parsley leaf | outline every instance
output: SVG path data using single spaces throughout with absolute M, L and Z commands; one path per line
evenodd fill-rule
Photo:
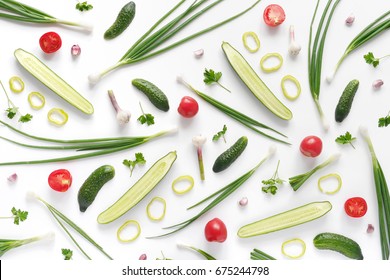
M 335 142 L 341 144 L 349 144 L 355 149 L 354 145 L 352 143 L 355 139 L 356 141 L 356 137 L 352 137 L 352 135 L 348 131 L 344 134 L 346 135 L 341 135 L 335 139 Z
M 205 69 L 204 74 L 203 72 L 204 79 L 205 80 L 203 80 L 205 84 L 210 85 L 214 83 L 216 83 L 224 89 L 229 92 L 231 92 L 231 91 L 222 85 L 219 81 L 222 76 L 222 73 L 220 72 L 215 72 L 214 70 L 210 69 Z
M 132 176 L 133 171 L 136 165 L 143 165 L 147 162 L 146 161 L 142 153 L 135 153 L 135 160 L 126 160 L 128 159 L 123 160 L 123 164 L 128 167 L 130 168 L 130 176 Z
M 18 112 L 18 108 L 16 107 L 11 107 L 6 110 L 7 114 L 7 116 L 9 119 L 13 119 L 17 113 Z
M 375 58 L 375 57 L 372 52 L 368 52 L 365 56 L 364 54 L 364 58 L 366 62 L 366 63 L 371 64 L 374 66 L 372 67 L 377 67 L 379 64 L 379 59 Z
M 262 184 L 265 185 L 262 187 L 262 191 L 266 193 L 271 193 L 269 194 L 275 195 L 278 189 L 278 186 L 283 184 L 284 182 L 284 180 L 280 179 L 278 174 L 278 170 L 280 162 L 279 160 L 275 171 L 273 175 L 270 179 L 266 180 L 262 180 Z
M 20 117 L 18 121 L 24 123 L 31 121 L 33 117 L 32 115 L 27 113 L 26 115 Z
M 62 253 L 63 257 L 64 255 L 64 260 L 71 260 L 73 253 L 73 251 L 69 249 L 61 249 Z
M 263 186 L 265 187 L 262 187 L 262 191 L 266 193 L 271 193 L 269 194 L 275 195 L 277 191 L 278 188 L 274 185 L 272 185 L 268 187 Z
M 11 210 L 11 211 L 13 215 L 14 220 L 14 224 L 19 225 L 19 223 L 25 221 L 27 219 L 28 213 L 27 211 L 23 211 L 19 209 L 17 210 L 14 206 Z
M 378 123 L 378 127 L 387 127 L 390 123 L 390 111 L 387 115 L 387 116 L 379 118 Z
M 154 124 L 155 123 L 154 120 L 154 116 L 151 114 L 145 114 L 145 112 L 143 110 L 141 103 L 139 103 L 142 113 L 142 115 L 137 119 L 141 124 L 145 124 L 145 123 L 149 126 Z
M 84 11 L 88 11 L 92 9 L 93 9 L 93 5 L 87 3 L 87 1 L 83 1 L 85 2 L 79 2 L 77 3 L 75 8 L 80 11 L 82 12 Z
M 226 143 L 225 135 L 227 130 L 227 126 L 225 125 L 224 125 L 222 130 L 218 132 L 216 132 L 218 133 L 214 135 L 212 139 L 213 141 L 217 141 L 222 137 L 225 143 Z

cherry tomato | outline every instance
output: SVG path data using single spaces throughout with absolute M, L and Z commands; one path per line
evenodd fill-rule
M 181 100 L 178 109 L 179 114 L 186 118 L 191 118 L 195 116 L 198 112 L 199 108 L 198 102 L 194 99 L 193 98 L 188 96 L 184 96 Z
M 54 171 L 49 175 L 48 179 L 48 183 L 50 187 L 54 190 L 59 192 L 63 192 L 67 191 L 70 187 L 72 183 L 72 177 L 69 171 L 65 169 L 59 169 Z
M 361 197 L 352 197 L 345 201 L 344 208 L 347 215 L 351 217 L 357 218 L 362 217 L 366 214 L 367 210 L 367 204 L 365 200 Z
M 271 4 L 266 7 L 263 14 L 263 18 L 265 22 L 268 26 L 274 27 L 279 25 L 283 23 L 286 17 L 285 13 L 282 7 L 276 4 Z
M 322 150 L 322 145 L 323 147 L 322 141 L 319 137 L 311 135 L 304 138 L 301 142 L 300 146 L 300 150 L 302 153 L 304 155 L 308 157 L 316 157 L 320 155 Z
M 207 223 L 205 227 L 205 236 L 207 241 L 212 242 L 220 242 L 220 243 L 224 242 L 227 238 L 227 230 L 226 226 L 223 221 L 217 218 L 214 218 Z
M 62 41 L 60 36 L 57 33 L 53 32 L 47 32 L 40 37 L 39 42 L 41 49 L 46 53 L 53 53 L 60 49 L 62 45 Z

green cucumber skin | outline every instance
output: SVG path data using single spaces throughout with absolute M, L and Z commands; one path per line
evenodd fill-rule
M 101 188 L 109 181 L 114 178 L 115 174 L 115 170 L 113 166 L 109 165 L 103 165 L 92 172 L 89 177 L 85 180 L 78 193 L 78 199 L 79 207 L 81 212 L 85 212 L 88 207 L 92 204 Z
M 219 156 L 217 158 L 215 161 L 212 170 L 216 173 L 220 172 L 226 169 L 242 154 L 246 147 L 248 143 L 248 139 L 246 136 L 242 136 L 228 149 Z
M 169 102 L 167 97 L 157 86 L 150 82 L 146 80 L 142 79 L 133 79 L 132 82 L 133 86 L 134 86 L 139 90 L 145 94 L 153 105 L 160 110 L 164 111 L 165 112 L 169 111 Z
M 361 249 L 358 243 L 353 240 L 349 238 L 339 234 L 326 232 L 327 233 L 321 233 L 316 236 L 313 240 L 314 245 L 317 249 L 324 250 L 330 250 L 338 252 L 349 258 L 357 260 L 363 260 L 363 257 Z
M 344 90 L 339 100 L 335 110 L 335 119 L 337 122 L 341 122 L 347 117 L 350 112 L 354 98 L 359 86 L 359 81 L 355 79 L 351 81 L 350 81 Z
M 104 34 L 104 39 L 108 40 L 113 39 L 120 35 L 131 23 L 135 17 L 136 7 L 135 3 L 132 1 L 122 7 L 122 8 L 118 14 L 116 19 L 114 23 L 108 28 Z

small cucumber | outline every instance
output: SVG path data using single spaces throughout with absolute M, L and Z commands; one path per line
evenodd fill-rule
M 117 219 L 123 215 L 135 206 L 149 193 L 150 193 L 165 176 L 169 171 L 171 167 L 175 161 L 177 157 L 176 151 L 172 151 L 157 161 L 135 184 L 123 195 L 113 204 L 98 216 L 97 220 L 99 224 L 106 224 L 111 222 Z
M 363 260 L 363 257 L 361 249 L 358 243 L 351 239 L 342 235 L 333 233 L 325 232 L 327 233 L 321 233 L 316 236 L 313 240 L 314 245 L 317 249 L 324 250 L 331 250 L 340 253 L 349 258 L 357 260 Z
M 88 207 L 92 204 L 101 188 L 109 181 L 115 176 L 115 172 L 114 168 L 110 165 L 103 165 L 92 172 L 86 180 L 85 180 L 78 193 L 78 199 L 79 207 L 81 212 L 85 212 Z
M 167 97 L 157 86 L 150 82 L 146 80 L 142 79 L 133 79 L 132 82 L 133 86 L 134 86 L 146 95 L 152 104 L 157 108 L 165 112 L 169 111 L 169 102 Z
M 104 34 L 104 39 L 108 40 L 113 39 L 120 35 L 131 23 L 135 17 L 136 7 L 135 3 L 132 1 L 122 7 L 122 8 L 118 14 L 116 19 L 114 23 L 108 28 Z
M 220 155 L 219 155 L 215 161 L 212 170 L 216 173 L 220 172 L 228 168 L 242 153 L 245 149 L 247 145 L 248 141 L 248 139 L 246 136 L 242 136 L 229 148 L 224 152 Z
M 344 90 L 339 100 L 335 110 L 335 119 L 337 122 L 341 122 L 347 117 L 350 112 L 354 98 L 359 86 L 359 81 L 355 79 L 351 81 L 350 81 Z

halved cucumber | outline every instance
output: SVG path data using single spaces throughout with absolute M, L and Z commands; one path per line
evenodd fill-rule
M 165 176 L 166 175 L 177 158 L 176 151 L 172 151 L 157 161 L 135 184 L 121 197 L 112 205 L 107 209 L 100 214 L 97 219 L 98 223 L 102 224 L 106 224 L 111 222 L 117 219 L 123 215 L 136 205 L 149 193 L 150 193 Z
M 32 54 L 20 48 L 15 50 L 14 54 L 19 63 L 32 75 L 54 92 L 66 101 L 81 111 L 87 114 L 92 114 L 94 111 L 92 104 L 53 71 L 35 56 Z
M 327 213 L 332 209 L 332 204 L 328 201 L 323 201 L 321 202 L 313 202 L 272 216 L 241 227 L 237 233 L 239 237 L 244 238 L 256 236 L 265 234 L 288 228 L 302 224 L 313 220 L 321 217 Z
M 291 111 L 277 98 L 260 78 L 240 53 L 227 42 L 222 42 L 222 48 L 230 64 L 235 71 L 239 77 L 249 89 L 262 104 L 266 107 L 274 114 L 282 119 L 286 120 L 290 120 L 293 116 Z

